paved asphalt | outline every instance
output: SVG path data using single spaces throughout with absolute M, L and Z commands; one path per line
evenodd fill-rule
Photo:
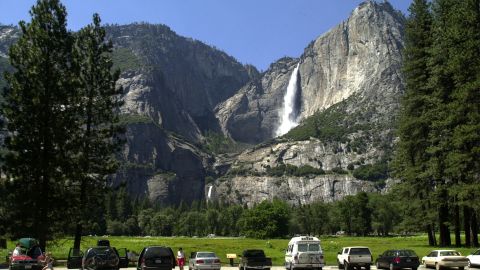
M 222 265 L 221 270 L 238 270 L 238 267 L 223 266 Z M 338 267 L 336 266 L 326 266 L 322 268 L 325 270 L 338 270 Z M 285 270 L 285 267 L 281 266 L 274 266 L 270 269 L 273 270 Z M 54 270 L 67 270 L 67 268 L 63 267 L 54 267 Z M 126 270 L 136 270 L 136 268 L 130 267 L 131 268 L 126 268 Z M 372 270 L 376 270 L 376 268 L 373 264 L 371 267 Z M 420 266 L 419 269 L 421 269 L 425 270 L 426 269 L 422 266 Z M 188 270 L 188 267 L 185 267 L 184 270 Z M 176 266 L 175 270 L 179 270 L 178 266 L 177 268 Z

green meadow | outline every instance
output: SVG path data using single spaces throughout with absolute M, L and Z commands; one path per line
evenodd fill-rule
M 144 246 L 157 245 L 162 245 L 171 247 L 175 252 L 182 246 L 187 256 L 193 251 L 214 251 L 221 259 L 223 264 L 228 265 L 229 261 L 225 258 L 227 253 L 241 254 L 244 249 L 263 249 L 267 255 L 272 258 L 273 264 L 278 266 L 283 265 L 284 255 L 284 251 L 290 239 L 274 239 L 266 240 L 242 238 L 197 238 L 174 237 L 82 237 L 82 249 L 92 246 L 95 246 L 98 239 L 109 239 L 112 246 L 119 247 L 124 247 L 139 254 Z M 393 237 L 350 237 L 344 236 L 334 237 L 328 236 L 320 238 L 327 265 L 336 265 L 336 253 L 344 246 L 366 246 L 370 248 L 375 259 L 381 253 L 388 249 L 399 248 L 412 249 L 421 257 L 425 255 L 434 248 L 428 246 L 426 236 L 420 235 L 421 236 Z M 66 238 L 48 242 L 47 250 L 53 253 L 54 257 L 58 260 L 65 260 L 68 256 L 69 249 L 73 244 L 73 238 Z M 3 259 L 14 246 L 14 242 L 9 240 L 7 249 L 0 250 Z M 470 254 L 475 248 L 455 248 L 464 255 Z

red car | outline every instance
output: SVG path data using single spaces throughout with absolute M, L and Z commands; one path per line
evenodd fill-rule
M 22 250 L 22 254 L 15 256 L 11 255 L 9 259 L 9 270 L 39 270 L 44 267 L 43 262 L 45 258 L 43 253 L 39 245 L 37 240 L 33 238 L 22 238 L 18 240 L 18 242 Z

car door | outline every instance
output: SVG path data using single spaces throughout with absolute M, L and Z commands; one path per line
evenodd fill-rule
M 471 264 L 476 266 L 480 265 L 480 249 L 476 251 L 469 257 L 471 258 L 470 261 Z
M 434 251 L 432 252 L 427 256 L 426 261 L 426 265 L 431 266 L 435 266 L 435 263 L 437 259 L 438 253 L 438 251 Z
M 129 261 L 128 257 L 127 250 L 126 248 L 118 248 L 117 250 L 116 248 L 119 258 L 119 268 L 128 268 Z
M 194 269 L 195 258 L 196 256 L 196 252 L 191 252 L 189 259 L 189 268 L 190 270 Z
M 382 255 L 378 260 L 379 260 L 379 266 L 383 268 L 389 267 L 388 262 L 388 258 L 390 251 L 386 250 L 388 251 L 385 251 Z
M 82 263 L 83 253 L 82 251 L 78 249 L 70 248 L 68 257 L 67 262 L 67 268 L 70 269 L 81 269 L 82 267 Z

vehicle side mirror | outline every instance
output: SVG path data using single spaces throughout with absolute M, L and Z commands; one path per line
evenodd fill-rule
M 340 255 L 343 253 L 339 252 L 336 254 Z

